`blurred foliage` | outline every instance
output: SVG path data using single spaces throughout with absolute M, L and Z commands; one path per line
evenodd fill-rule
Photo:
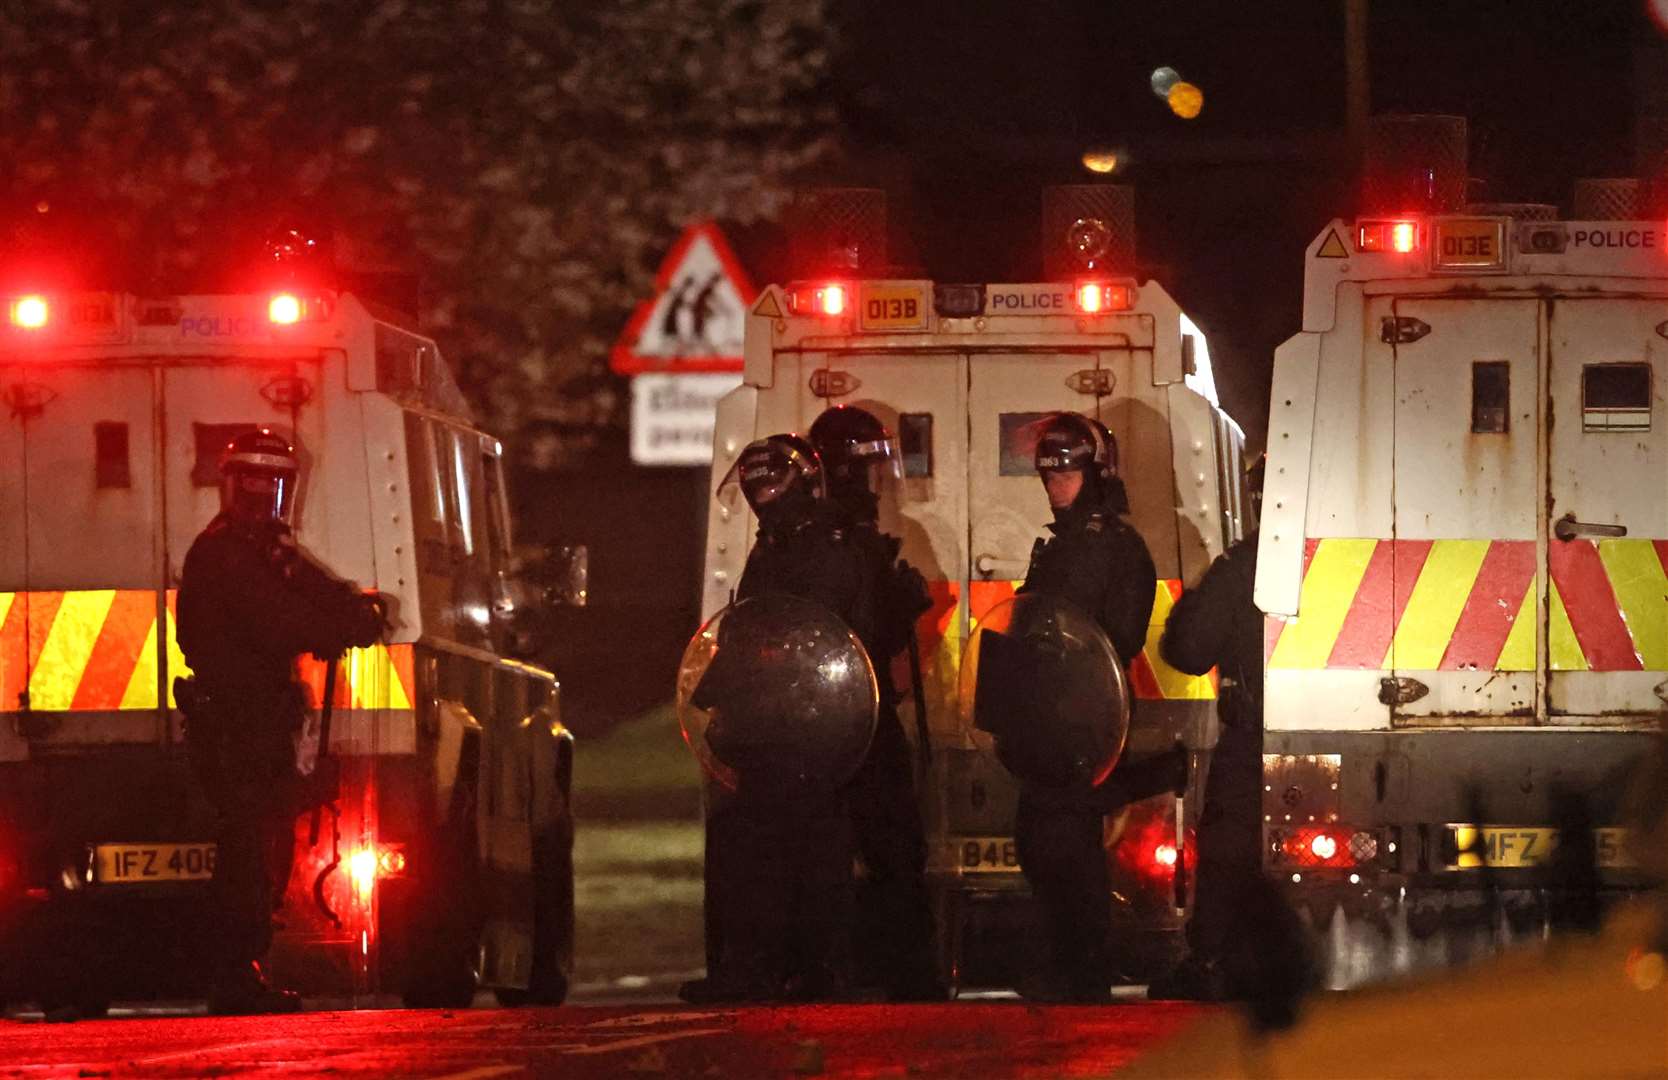
M 833 112 L 828 103 L 832 44 L 825 0 L 613 0 L 595 5 L 543 0 L 388 0 L 357 5 L 330 0 L 210 0 L 139 4 L 76 0 L 0 0 L 0 206 L 39 233 L 46 218 L 59 224 L 57 254 L 134 289 L 163 292 L 222 286 L 255 252 L 248 241 L 280 217 L 325 223 L 335 231 L 338 260 L 359 271 L 402 270 L 423 282 L 413 304 L 452 362 L 487 425 L 502 433 L 544 431 L 543 461 L 625 418 L 616 380 L 606 374 L 606 353 L 682 225 L 705 216 L 741 224 L 777 218 L 792 185 L 833 153 Z

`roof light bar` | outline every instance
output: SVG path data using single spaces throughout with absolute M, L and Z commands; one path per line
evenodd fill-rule
M 300 321 L 302 312 L 302 303 L 294 294 L 281 293 L 272 297 L 269 302 L 268 313 L 269 319 L 273 324 L 288 325 Z
M 850 307 L 850 290 L 846 284 L 837 281 L 792 286 L 787 292 L 787 299 L 791 311 L 798 315 L 812 315 L 831 318 L 846 315 Z
M 1076 305 L 1079 312 L 1085 314 L 1100 314 L 1131 310 L 1135 305 L 1135 289 L 1132 285 L 1098 280 L 1079 280 L 1076 285 L 1074 293 Z
M 330 317 L 331 303 L 325 296 L 311 295 L 302 295 L 290 292 L 278 292 L 270 297 L 267 311 L 269 322 L 277 326 L 293 325 L 302 322 L 320 322 Z
M 41 330 L 49 323 L 51 315 L 50 305 L 45 297 L 37 294 L 32 294 L 15 298 L 8 307 L 8 321 L 15 327 L 26 330 Z
M 1420 249 L 1423 239 L 1422 230 L 1418 221 L 1409 219 L 1359 221 L 1357 225 L 1356 247 L 1359 252 L 1408 254 Z

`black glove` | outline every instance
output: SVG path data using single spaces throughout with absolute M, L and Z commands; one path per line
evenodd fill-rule
M 920 572 L 906 561 L 900 560 L 896 565 L 894 573 L 894 606 L 899 616 L 910 625 L 932 608 L 932 601 L 926 581 Z
M 348 645 L 355 647 L 367 647 L 380 640 L 388 628 L 387 617 L 387 600 L 379 593 L 356 594 L 355 607 L 348 632 Z

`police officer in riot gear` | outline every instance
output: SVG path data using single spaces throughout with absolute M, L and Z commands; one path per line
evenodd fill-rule
M 220 459 L 221 510 L 192 544 L 185 559 L 178 598 L 179 643 L 194 676 L 175 685 L 186 720 L 191 763 L 219 814 L 213 897 L 215 911 L 210 1008 L 221 1013 L 292 1011 L 300 1006 L 295 994 L 268 987 L 258 965 L 270 945 L 273 909 L 282 896 L 293 860 L 295 818 L 307 804 L 308 792 L 296 765 L 296 740 L 308 704 L 293 664 L 302 652 L 333 659 L 350 647 L 371 645 L 386 625 L 384 601 L 334 577 L 298 550 L 290 533 L 300 466 L 288 441 L 264 428 L 237 436 Z
M 1201 675 L 1216 667 L 1220 674 L 1219 737 L 1210 759 L 1198 832 L 1199 859 L 1194 909 L 1186 930 L 1190 954 L 1177 969 L 1154 981 L 1149 997 L 1220 999 L 1232 992 L 1222 963 L 1232 944 L 1237 895 L 1246 880 L 1261 873 L 1262 733 L 1264 620 L 1254 601 L 1258 535 L 1254 528 L 1256 511 L 1260 506 L 1264 459 L 1261 455 L 1245 472 L 1254 530 L 1215 559 L 1197 585 L 1185 592 L 1168 617 L 1160 648 L 1165 661 L 1182 672 Z
M 713 791 L 707 815 L 706 889 L 708 978 L 684 985 L 681 995 L 693 1002 L 827 998 L 843 989 L 845 930 L 850 919 L 853 842 L 846 795 L 842 787 L 809 785 L 796 791 L 750 786 L 742 775 L 733 794 Z M 721 500 L 738 488 L 760 524 L 738 588 L 738 601 L 778 593 L 810 601 L 835 615 L 863 641 L 873 640 L 873 588 L 866 580 L 866 564 L 828 499 L 822 463 L 811 444 L 795 434 L 777 434 L 748 445 L 720 489 Z
M 893 1000 L 942 1000 L 946 992 L 938 980 L 933 949 L 933 918 L 925 881 L 926 848 L 917 793 L 914 789 L 909 746 L 899 716 L 891 661 L 912 644 L 916 619 L 931 607 L 924 580 L 916 570 L 898 559 L 902 541 L 881 531 L 878 524 L 879 488 L 886 474 L 899 475 L 897 441 L 877 418 L 859 407 L 841 405 L 826 410 L 813 423 L 808 434 L 827 471 L 830 498 L 842 515 L 842 524 L 867 567 L 865 577 L 876 589 L 874 634 L 863 642 L 873 661 L 879 686 L 879 714 L 875 737 L 850 791 L 853 829 L 866 876 L 857 886 L 858 927 L 853 952 Z M 920 659 L 911 649 L 911 664 Z
M 1044 593 L 1068 601 L 1091 615 L 1106 633 L 1126 667 L 1144 645 L 1156 587 L 1156 570 L 1145 543 L 1123 516 L 1130 507 L 1118 470 L 1116 442 L 1103 424 L 1075 413 L 1058 413 L 1048 421 L 1039 435 L 1034 460 L 1054 514 L 1051 539 L 1037 541 L 1021 593 Z M 1021 867 L 1035 897 L 1047 935 L 1046 968 L 1029 975 L 1021 987 L 1027 995 L 1050 1000 L 1107 1001 L 1112 972 L 1106 950 L 1110 927 L 1111 890 L 1103 841 L 1103 819 L 1114 803 L 1130 801 L 1115 772 L 1100 788 L 1054 787 L 1022 780 L 1015 833 Z

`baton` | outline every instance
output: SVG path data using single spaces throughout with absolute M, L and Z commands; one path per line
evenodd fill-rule
M 332 858 L 321 870 L 314 882 L 313 893 L 316 905 L 338 930 L 343 925 L 340 918 L 330 907 L 324 892 L 325 881 L 341 865 L 340 846 L 339 811 L 335 805 L 337 792 L 331 791 L 328 799 L 314 806 L 310 827 L 310 847 L 316 845 L 320 830 L 322 813 L 326 802 L 332 814 L 333 834 Z M 315 766 L 315 776 L 325 767 L 329 756 L 331 723 L 334 692 L 340 658 L 339 654 L 328 661 L 325 676 L 323 701 L 321 706 L 320 743 Z
M 321 707 L 320 740 L 315 762 L 314 777 L 321 777 L 330 746 L 330 733 L 334 692 L 340 657 L 334 657 L 327 663 Z M 323 802 L 313 807 L 309 830 L 309 847 L 316 846 L 320 835 Z
M 931 756 L 930 737 L 927 719 L 923 677 L 918 638 L 915 627 L 912 623 L 907 639 L 910 662 L 918 744 L 916 763 L 917 796 L 924 789 Z

